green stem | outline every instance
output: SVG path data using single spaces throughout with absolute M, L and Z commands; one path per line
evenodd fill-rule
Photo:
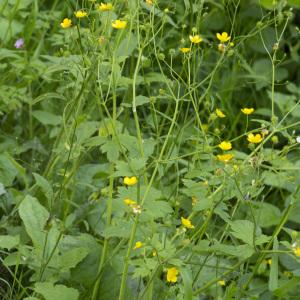
M 100 261 L 98 268 L 98 272 L 97 279 L 95 283 L 92 296 L 92 300 L 97 300 L 98 296 L 98 292 L 100 284 L 101 278 L 100 274 L 101 274 L 104 265 L 108 247 L 109 238 L 105 238 L 104 242 L 101 256 Z M 112 212 L 113 192 L 113 187 L 114 179 L 113 175 L 114 169 L 114 165 L 115 164 L 111 163 L 110 170 L 109 191 L 109 197 L 107 205 L 106 222 L 106 226 L 108 226 L 111 224 Z
M 121 284 L 119 296 L 119 300 L 123 300 L 124 299 L 127 282 L 127 277 L 129 265 L 129 261 L 131 253 L 133 246 L 134 241 L 138 223 L 139 218 L 139 214 L 137 214 L 135 218 L 133 226 L 131 232 L 129 241 L 126 255 L 124 261 L 123 273 L 122 274 Z M 140 181 L 138 181 L 137 190 L 137 202 L 140 203 Z

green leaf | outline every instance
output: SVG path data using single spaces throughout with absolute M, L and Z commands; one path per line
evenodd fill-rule
M 149 103 L 149 97 L 143 96 L 144 95 L 140 95 L 136 97 L 136 106 L 145 105 L 143 104 Z
M 11 236 L 8 235 L 4 236 L 0 236 L 0 248 L 8 249 L 9 250 L 16 247 L 19 244 L 20 240 L 19 236 Z
M 58 116 L 53 114 L 49 112 L 37 110 L 35 111 L 33 111 L 32 114 L 36 119 L 44 125 L 52 125 L 54 126 L 59 125 L 61 124 L 62 120 L 61 116 Z
M 144 207 L 147 213 L 149 213 L 152 217 L 154 219 L 160 218 L 164 218 L 167 214 L 169 214 L 173 213 L 173 210 L 169 203 L 165 201 L 146 201 Z
M 257 227 L 255 232 L 254 233 L 255 228 L 253 223 L 247 220 L 237 220 L 232 222 L 231 223 L 232 235 L 237 238 L 249 245 L 254 246 L 254 237 L 255 239 L 255 245 L 263 244 L 264 243 L 268 241 L 269 239 L 266 235 L 261 235 L 261 231 L 259 227 Z
M 130 235 L 132 223 L 127 221 L 120 221 L 119 223 L 114 225 L 108 226 L 104 229 L 102 235 L 106 238 L 115 237 L 128 238 Z
M 114 161 L 118 160 L 119 154 L 119 146 L 116 141 L 112 140 L 108 140 L 110 141 L 106 141 L 101 147 L 102 152 L 106 153 L 107 155 L 107 159 L 111 162 L 116 162 Z
M 27 195 L 21 203 L 19 207 L 19 214 L 25 226 L 26 230 L 32 241 L 35 247 L 41 249 L 44 247 L 44 243 L 45 235 L 44 228 L 46 224 L 49 217 L 48 211 L 39 203 L 37 199 Z
M 272 226 L 277 225 L 280 220 L 281 212 L 278 207 L 275 206 L 269 203 L 263 202 L 253 202 L 254 206 L 254 216 L 259 226 L 265 228 L 263 227 L 268 227 Z
M 53 283 L 45 282 L 39 282 L 35 284 L 35 286 L 34 290 L 45 298 L 45 300 L 77 300 L 79 296 L 79 292 L 75 289 L 73 288 L 69 288 L 63 285 L 53 285 Z
M 23 28 L 23 24 L 16 20 L 12 18 L 4 18 L 0 17 L 0 29 L 1 27 L 0 34 L 0 38 L 4 43 L 21 32 L 22 32 Z
M 262 175 L 265 184 L 268 185 L 279 188 L 285 189 L 291 192 L 293 192 L 295 188 L 296 184 L 292 179 L 294 179 L 286 172 L 274 173 L 270 171 L 264 171 Z
M 211 197 L 206 198 L 200 197 L 202 198 L 198 201 L 197 202 L 193 208 L 194 211 L 201 211 L 206 210 L 212 208 L 213 204 L 213 198 Z
M 70 250 L 63 253 L 60 257 L 60 268 L 62 272 L 65 272 L 72 268 L 73 268 L 79 263 L 88 255 L 90 251 L 88 248 L 84 247 L 80 247 L 78 248 L 74 248 Z
M 33 173 L 34 177 L 36 181 L 36 183 L 42 190 L 47 199 L 50 200 L 53 198 L 53 191 L 52 187 L 48 181 L 42 176 L 36 173 Z
M 3 153 L 5 154 L 0 154 L 0 182 L 5 186 L 11 186 L 16 176 L 18 175 L 19 171 L 17 167 L 14 162 L 13 158 L 7 153 Z
M 134 50 L 137 46 L 138 41 L 136 35 L 135 35 L 131 33 L 124 39 L 123 39 L 118 48 L 116 52 L 116 55 L 122 57 L 122 58 L 123 59 L 118 59 L 118 62 L 122 62 L 124 60 L 123 58 L 126 58 L 131 55 Z
M 207 249 L 209 252 L 213 251 L 218 251 L 216 252 L 223 255 L 225 254 L 230 256 L 239 257 L 243 259 L 245 259 L 251 257 L 254 252 L 254 248 L 252 246 L 248 245 L 242 245 L 236 246 L 221 244 L 215 244 L 217 245 L 212 245 Z
M 6 191 L 4 186 L 0 181 L 0 196 L 6 194 Z
M 184 300 L 192 300 L 193 298 L 192 282 L 193 283 L 192 277 L 191 270 L 190 270 L 186 268 L 181 268 L 180 270 L 180 274 L 183 280 L 184 290 Z

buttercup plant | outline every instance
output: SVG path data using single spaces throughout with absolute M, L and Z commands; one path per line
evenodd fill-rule
M 68 299 L 77 300 L 223 299 L 297 299 L 299 292 L 299 223 L 300 169 L 299 126 L 299 60 L 297 22 L 299 5 L 294 1 L 135 1 L 28 1 L 4 1 L 0 5 L 1 19 L 5 20 L 1 33 L 0 156 L 0 300 Z

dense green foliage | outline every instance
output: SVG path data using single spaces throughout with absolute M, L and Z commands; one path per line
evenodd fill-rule
M 299 0 L 174 0 L 114 0 L 111 7 L 96 1 L 0 0 L 0 299 L 78 300 L 223 299 L 299 299 L 300 279 L 300 77 Z

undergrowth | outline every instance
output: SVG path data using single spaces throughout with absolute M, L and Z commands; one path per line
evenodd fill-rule
M 211 299 L 299 299 L 300 277 L 300 176 L 299 127 L 300 123 L 299 56 L 299 1 L 250 0 L 206 1 L 131 0 L 102 3 L 95 1 L 74 1 L 2 0 L 0 4 L 0 115 L 0 299 L 91 300 Z

